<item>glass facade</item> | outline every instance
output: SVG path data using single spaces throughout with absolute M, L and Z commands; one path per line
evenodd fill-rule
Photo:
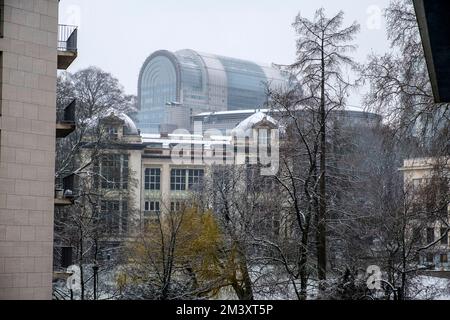
M 267 100 L 266 93 L 266 85 L 279 86 L 288 84 L 289 77 L 274 67 L 264 66 L 248 61 L 197 52 L 192 50 L 182 50 L 174 53 L 167 51 L 157 51 L 149 57 L 142 67 L 138 85 L 140 110 L 137 117 L 139 127 L 143 133 L 159 133 L 162 127 L 176 127 L 190 130 L 190 116 L 204 112 L 211 112 L 248 109 L 263 108 Z
M 227 96 L 228 102 L 228 110 L 237 110 L 248 109 L 254 107 L 264 107 L 266 100 L 265 85 L 270 79 L 267 78 L 262 67 L 254 63 L 244 61 L 236 59 L 221 57 L 217 57 L 223 65 L 227 76 L 227 86 L 228 92 Z
M 138 118 L 139 125 L 142 131 L 151 133 L 159 131 L 159 124 L 166 122 L 166 115 L 165 113 L 168 102 L 177 101 L 177 76 L 176 69 L 171 60 L 164 56 L 157 56 L 145 66 L 145 70 L 141 79 L 140 89 L 140 98 L 141 111 Z

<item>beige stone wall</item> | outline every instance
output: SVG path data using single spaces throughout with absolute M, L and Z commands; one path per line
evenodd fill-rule
M 1 135 L 0 150 L 0 299 L 52 299 L 52 266 L 54 195 L 54 175 L 56 102 L 58 0 L 4 0 L 4 36 L 0 41 L 0 49 L 3 61 L 1 70 L 2 80 L 2 112 L 0 124 Z
M 438 161 L 434 158 L 418 158 L 414 159 L 409 159 L 404 161 L 404 166 L 400 169 L 403 173 L 405 185 L 408 188 L 421 187 L 426 186 L 427 180 L 432 178 L 434 174 L 435 166 L 438 165 L 442 165 L 446 163 L 445 159 Z M 427 228 L 434 228 L 435 239 L 439 239 L 441 236 L 441 228 L 446 228 L 446 224 L 440 221 L 436 221 L 429 224 Z M 446 245 L 438 245 L 434 248 L 440 253 L 436 253 L 435 261 L 439 261 L 439 256 L 441 253 L 450 254 L 450 246 Z M 449 218 L 450 222 L 450 204 L 448 208 Z M 449 238 L 448 243 L 450 243 L 450 233 L 448 236 Z M 419 182 L 416 185 L 415 181 Z M 423 232 L 426 233 L 425 229 Z

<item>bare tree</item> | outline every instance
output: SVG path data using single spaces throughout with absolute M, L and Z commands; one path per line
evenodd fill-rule
M 253 220 L 258 211 L 257 202 L 257 195 L 253 193 L 247 193 L 247 171 L 245 166 L 215 166 L 211 168 L 211 173 L 209 181 L 205 181 L 205 194 L 207 198 L 212 199 L 209 204 L 213 209 L 215 213 L 220 227 L 224 235 L 223 257 L 227 260 L 231 261 L 234 267 L 226 271 L 229 273 L 227 277 L 237 296 L 241 300 L 254 300 L 253 284 L 251 277 L 252 267 L 250 257 L 251 248 L 250 245 L 250 231 Z
M 431 85 L 429 77 L 418 25 L 412 1 L 406 0 L 393 0 L 385 12 L 388 38 L 391 42 L 391 51 L 383 55 L 371 55 L 368 62 L 362 70 L 363 78 L 370 84 L 370 90 L 365 96 L 364 103 L 367 108 L 383 115 L 388 123 L 395 129 L 397 134 L 404 139 L 416 138 L 420 143 L 421 152 L 436 155 L 448 154 L 448 143 L 442 141 L 448 141 L 449 136 L 448 123 L 450 119 L 448 104 L 434 104 Z
M 73 206 L 57 209 L 55 219 L 55 243 L 59 246 L 72 246 L 75 250 L 75 260 L 81 271 L 81 299 L 97 299 L 102 291 L 113 297 L 115 293 L 105 284 L 112 279 L 106 279 L 115 267 L 117 262 L 106 258 L 107 254 L 103 252 L 103 259 L 99 256 L 105 249 L 105 241 L 118 224 L 122 237 L 127 235 L 132 222 L 127 220 L 132 214 L 132 207 L 128 208 L 128 203 L 132 203 L 131 191 L 135 186 L 132 172 L 126 167 L 120 177 L 116 175 L 123 171 L 107 172 L 101 169 L 101 163 L 109 157 L 117 142 L 112 140 L 102 121 L 113 111 L 122 112 L 133 110 L 132 97 L 125 95 L 118 81 L 109 74 L 97 68 L 89 68 L 73 74 L 64 74 L 58 78 L 57 94 L 58 108 L 63 109 L 70 102 L 76 100 L 76 130 L 65 139 L 57 142 L 57 150 L 56 178 L 58 182 L 66 177 L 72 177 L 73 185 L 71 190 L 64 190 L 65 193 L 70 192 L 75 201 Z M 106 201 L 113 196 L 124 200 L 119 203 L 120 211 L 108 206 Z M 96 270 L 92 270 L 87 266 L 95 266 Z M 121 216 L 126 210 L 127 218 Z
M 318 107 L 316 111 L 320 137 L 319 150 L 319 176 L 317 230 L 317 253 L 318 275 L 319 280 L 326 280 L 327 260 L 326 245 L 326 237 L 327 229 L 326 225 L 327 213 L 326 171 L 327 167 L 326 159 L 327 155 L 327 118 L 330 111 L 343 106 L 345 93 L 353 84 L 345 79 L 343 67 L 355 67 L 356 63 L 347 54 L 357 48 L 350 43 L 359 31 L 360 27 L 356 22 L 348 27 L 343 28 L 344 13 L 340 12 L 331 18 L 327 18 L 324 9 L 319 9 L 316 13 L 313 21 L 298 15 L 294 23 L 295 28 L 299 37 L 297 41 L 297 60 L 290 68 L 297 71 L 302 85 L 308 90 L 306 94 L 309 100 Z

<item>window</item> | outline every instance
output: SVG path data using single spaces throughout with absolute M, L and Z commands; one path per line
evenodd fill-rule
M 101 228 L 103 228 L 106 233 L 115 234 L 125 234 L 128 230 L 128 203 L 125 201 L 101 201 L 101 209 L 99 221 L 101 224 Z
M 434 228 L 427 228 L 427 243 L 430 244 L 434 242 L 435 240 L 435 236 L 434 232 L 435 232 Z
M 110 126 L 109 128 L 108 126 L 108 134 L 111 135 L 117 135 L 118 133 L 118 128 L 114 126 Z
M 108 126 L 107 128 L 107 132 L 109 139 L 113 140 L 117 140 L 119 138 L 119 134 L 118 129 L 116 126 Z
M 414 190 L 419 190 L 422 184 L 422 179 L 413 179 L 413 186 Z
M 443 245 L 447 245 L 449 244 L 448 237 L 447 228 L 441 228 L 440 233 L 442 238 L 441 243 Z
M 418 242 L 416 243 L 422 244 L 423 241 L 421 229 L 420 227 L 415 227 L 413 230 L 413 241 Z
M 446 254 L 441 254 L 440 259 L 441 264 L 447 264 L 448 262 L 448 255 Z
M 203 180 L 204 172 L 204 170 L 198 170 L 194 169 L 196 170 L 189 170 L 188 183 L 188 189 L 192 189 L 192 187 L 193 187 L 200 184 Z
M 124 201 L 122 202 L 121 203 L 120 221 L 121 225 L 121 233 L 123 234 L 128 232 L 128 202 Z
M 161 179 L 161 169 L 146 168 L 145 173 L 145 190 L 153 190 L 151 191 L 157 190 L 159 191 L 161 187 L 160 183 Z
M 186 190 L 186 170 L 182 169 L 172 169 L 171 174 L 171 190 L 174 191 L 182 191 Z
M 171 212 L 177 212 L 181 210 L 181 206 L 180 202 L 171 202 Z
M 101 160 L 100 167 L 96 169 L 100 176 L 96 176 L 96 179 L 101 181 L 100 185 L 102 189 L 120 189 L 124 190 L 128 189 L 128 155 L 113 154 L 104 156 Z M 99 185 L 97 180 L 96 186 Z
M 73 265 L 73 248 L 71 247 L 62 247 L 61 250 L 61 267 L 63 268 L 67 268 L 72 265 Z
M 429 263 L 430 264 L 434 263 L 434 255 L 432 253 L 428 253 L 426 256 L 426 263 Z
M 180 191 L 189 190 L 198 185 L 203 181 L 204 174 L 204 170 L 198 169 L 188 169 L 190 170 L 182 169 L 173 169 L 171 172 L 171 191 Z
M 158 201 L 146 201 L 145 204 L 145 211 L 147 212 L 158 213 L 159 215 L 160 211 L 160 202 Z

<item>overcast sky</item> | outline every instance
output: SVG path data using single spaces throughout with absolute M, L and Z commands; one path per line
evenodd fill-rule
M 165 49 L 173 51 L 188 48 L 204 52 L 251 60 L 255 62 L 289 64 L 295 60 L 295 34 L 291 25 L 298 12 L 307 17 L 312 17 L 315 10 L 323 6 L 329 16 L 341 10 L 345 11 L 347 24 L 357 20 L 361 25 L 362 29 L 357 41 L 359 49 L 355 56 L 361 63 L 371 51 L 384 52 L 388 47 L 382 11 L 388 4 L 390 0 L 196 0 L 62 0 L 60 7 L 60 23 L 79 25 L 79 57 L 69 70 L 73 72 L 92 65 L 97 66 L 111 73 L 120 80 L 128 94 L 136 94 L 139 70 L 147 56 L 156 50 Z

